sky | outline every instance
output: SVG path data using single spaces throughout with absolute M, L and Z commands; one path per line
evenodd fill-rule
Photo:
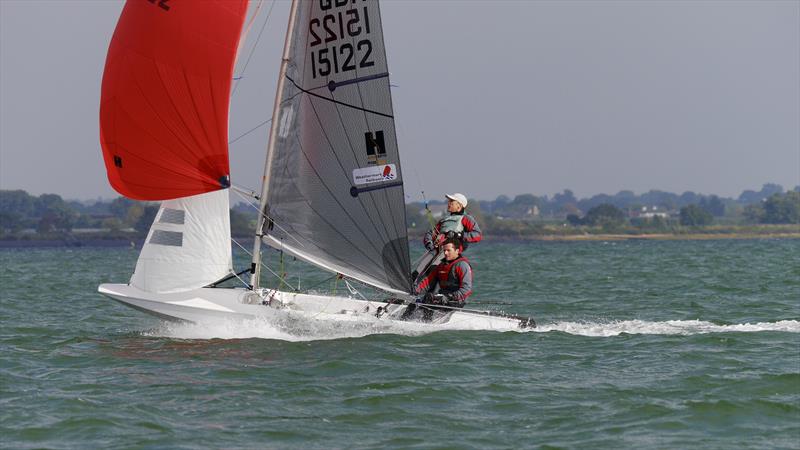
M 478 200 L 525 193 L 548 196 L 569 188 L 579 197 L 630 190 L 638 194 L 654 189 L 680 193 L 687 191 L 735 198 L 745 189 L 759 190 L 763 183 L 778 183 L 789 189 L 800 184 L 800 1 L 551 1 L 383 0 L 381 6 L 407 200 L 439 198 L 456 191 Z M 32 194 L 57 193 L 68 199 L 116 198 L 107 180 L 98 137 L 99 94 L 106 51 L 123 4 L 113 0 L 0 0 L 0 189 L 23 189 Z M 276 1 L 248 66 L 240 56 L 237 74 L 243 77 L 231 100 L 230 139 L 235 139 L 270 117 L 289 7 L 288 0 Z M 268 127 L 261 127 L 232 143 L 230 153 L 233 184 L 259 189 Z M 272 3 L 268 2 L 255 22 L 244 50 L 249 52 Z

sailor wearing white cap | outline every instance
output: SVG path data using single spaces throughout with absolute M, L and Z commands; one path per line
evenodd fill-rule
M 444 196 L 448 199 L 448 210 L 450 205 L 449 206 L 450 201 L 454 201 L 460 204 L 460 209 L 462 210 L 466 208 L 468 204 L 467 197 L 460 193 L 455 193 L 453 194 L 448 194 Z M 452 212 L 454 211 L 449 211 Z
M 439 221 L 434 228 L 426 233 L 423 241 L 427 250 L 432 250 L 436 249 L 449 237 L 454 237 L 459 239 L 463 242 L 465 250 L 469 243 L 479 242 L 482 238 L 482 233 L 477 223 L 473 217 L 465 213 L 465 209 L 468 203 L 467 197 L 460 193 L 446 194 L 448 202 L 448 210 L 449 214 Z

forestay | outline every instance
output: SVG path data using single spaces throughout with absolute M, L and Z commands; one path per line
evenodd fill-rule
M 319 266 L 391 292 L 410 293 L 410 269 L 401 168 L 394 123 L 388 71 L 378 2 L 370 0 L 315 0 L 300 3 L 290 40 L 290 55 L 277 116 L 276 138 L 268 180 L 266 243 Z

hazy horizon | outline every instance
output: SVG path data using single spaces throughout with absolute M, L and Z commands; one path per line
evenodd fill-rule
M 403 2 L 387 0 L 381 3 L 407 200 L 436 199 L 453 190 L 481 200 L 527 193 L 550 196 L 569 188 L 580 198 L 629 190 L 639 194 L 655 189 L 679 194 L 686 191 L 735 198 L 744 190 L 759 190 L 764 183 L 777 183 L 790 190 L 800 183 L 800 2 L 701 1 L 697 2 L 552 1 L 479 3 L 464 1 Z M 68 199 L 116 198 L 106 179 L 98 138 L 99 91 L 106 51 L 123 3 L 119 2 L 2 0 L 0 8 L 0 189 L 23 189 L 34 195 L 54 192 Z M 231 104 L 230 136 L 231 141 L 270 117 L 289 2 L 278 0 Z M 233 184 L 256 189 L 261 177 L 267 130 L 265 126 L 230 145 Z M 249 53 L 266 15 L 256 21 L 244 50 Z
M 622 189 L 615 192 L 599 192 L 580 195 L 573 190 L 566 188 L 559 191 L 551 193 L 522 192 L 512 193 L 502 193 L 490 198 L 470 197 L 470 200 L 485 201 L 493 201 L 503 195 L 513 200 L 516 196 L 530 194 L 540 197 L 552 198 L 554 194 L 563 193 L 565 189 L 571 190 L 578 200 L 588 199 L 597 195 L 606 195 L 613 196 L 621 192 L 630 190 Z M 729 196 L 718 194 L 714 192 L 676 191 L 664 191 L 656 189 L 651 189 L 640 192 L 631 191 L 637 196 L 653 191 L 659 191 L 673 194 L 680 195 L 686 192 L 693 192 L 696 194 L 706 196 L 717 196 L 721 198 L 730 198 L 735 200 L 745 191 L 749 190 L 759 192 L 765 184 L 777 184 L 784 188 L 784 192 L 791 191 L 800 188 L 800 185 L 790 186 L 780 185 L 780 183 L 762 183 L 762 185 L 745 189 L 735 195 Z M 83 203 L 95 201 L 101 201 L 105 202 L 110 201 L 122 196 L 113 192 L 111 196 L 81 197 L 72 197 L 66 196 L 58 192 L 44 192 L 36 193 L 26 190 L 29 195 L 38 196 L 45 194 L 55 194 L 59 195 L 66 201 L 77 201 Z M 446 198 L 433 198 L 426 194 L 427 201 L 446 203 Z M 231 204 L 234 205 L 240 202 L 245 202 L 239 196 L 231 195 Z M 409 203 L 423 201 L 421 194 L 418 198 L 407 198 L 405 202 Z M 6 187 L 4 185 L 3 190 L 17 190 L 22 188 Z

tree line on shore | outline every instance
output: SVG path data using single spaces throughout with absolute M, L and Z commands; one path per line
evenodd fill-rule
M 468 212 L 476 218 L 487 235 L 508 236 L 618 232 L 682 232 L 688 228 L 700 232 L 709 225 L 800 224 L 800 185 L 786 193 L 781 185 L 765 184 L 760 191 L 746 190 L 737 199 L 686 192 L 680 195 L 661 191 L 652 191 L 639 195 L 624 190 L 614 195 L 601 194 L 578 200 L 569 189 L 550 197 L 522 194 L 512 198 L 502 195 L 491 201 L 470 200 Z M 134 201 L 121 197 L 108 201 L 89 201 L 65 200 L 55 193 L 33 196 L 22 190 L 0 190 L 0 239 L 46 239 L 76 233 L 94 233 L 106 238 L 124 237 L 128 238 L 141 237 L 147 232 L 158 210 L 158 203 Z M 424 232 L 446 209 L 443 200 L 427 204 L 417 202 L 406 204 L 406 210 L 409 230 L 412 234 Z M 257 212 L 249 205 L 240 203 L 231 208 L 231 228 L 233 236 L 251 236 L 255 227 Z
M 0 190 L 0 239 L 16 239 L 34 236 L 36 238 L 55 238 L 66 233 L 89 233 L 106 238 L 133 238 L 145 236 L 158 212 L 158 203 L 136 201 L 121 197 L 108 201 L 101 200 L 91 201 L 65 200 L 57 194 L 45 194 L 35 197 L 22 190 Z M 231 229 L 235 236 L 252 235 L 254 217 L 232 208 L 231 213 Z
M 764 184 L 760 191 L 746 190 L 736 198 L 725 198 L 715 195 L 705 195 L 689 192 L 678 194 L 655 190 L 638 195 L 630 191 L 621 191 L 615 195 L 601 194 L 578 200 L 572 191 L 566 190 L 551 197 L 522 194 L 512 198 L 502 195 L 491 201 L 470 200 L 468 209 L 489 235 L 514 236 L 553 234 L 605 233 L 613 232 L 634 233 L 669 233 L 702 232 L 714 225 L 728 227 L 773 224 L 800 224 L 800 185 L 787 192 L 779 184 Z M 445 201 L 436 201 L 426 205 L 420 201 L 406 205 L 410 229 L 418 228 L 425 229 L 446 209 Z

